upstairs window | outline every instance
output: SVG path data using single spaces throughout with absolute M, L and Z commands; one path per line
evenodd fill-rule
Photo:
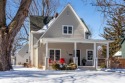
M 90 39 L 91 38 L 91 34 L 89 32 L 85 32 L 85 37 L 86 39 Z
M 64 25 L 62 29 L 63 29 L 62 32 L 63 30 L 63 34 L 69 35 L 73 34 L 73 26 L 69 25 Z

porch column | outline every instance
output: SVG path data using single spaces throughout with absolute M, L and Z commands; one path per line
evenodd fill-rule
M 34 54 L 33 51 L 34 53 L 33 42 L 33 33 L 30 33 L 30 38 L 29 47 L 30 51 L 29 51 L 31 56 L 30 59 L 31 66 L 32 65 L 34 65 L 34 61 L 33 56 L 34 58 Z
M 106 65 L 108 69 L 109 67 L 109 43 L 107 43 L 107 52 L 106 56 L 107 54 L 106 61 Z
M 77 54 L 77 44 L 78 43 L 74 42 L 74 64 L 75 62 L 77 66 L 78 65 Z
M 93 65 L 96 69 L 97 68 L 96 61 L 97 61 L 96 58 L 96 43 L 94 43 L 94 52 L 93 61 Z
M 46 50 L 45 63 L 45 71 L 47 69 L 48 63 L 48 42 L 46 42 Z

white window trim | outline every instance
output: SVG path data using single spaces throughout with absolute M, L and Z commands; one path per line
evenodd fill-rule
M 73 25 L 62 25 L 62 33 L 63 35 L 73 35 Z M 70 27 L 68 26 L 72 27 L 72 33 L 70 34 L 68 32 L 66 33 L 68 34 L 64 33 L 64 26 Z
M 94 52 L 92 49 L 86 49 L 86 59 L 87 61 L 93 61 L 93 59 L 92 60 L 88 60 L 88 51 L 93 51 Z M 94 57 L 93 58 L 94 58 Z
M 60 59 L 62 57 L 61 54 L 61 49 L 50 48 L 49 51 L 49 58 L 50 56 L 50 50 L 54 50 L 54 61 L 56 61 L 55 58 L 55 50 L 60 50 Z

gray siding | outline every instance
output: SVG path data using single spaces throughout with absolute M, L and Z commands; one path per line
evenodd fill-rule
M 60 49 L 61 51 L 61 58 L 65 58 L 67 64 L 68 62 L 69 64 L 69 59 L 73 57 L 74 57 L 74 47 L 74 43 L 49 43 L 48 46 L 48 51 L 51 49 Z M 82 65 L 82 60 L 83 58 L 87 58 L 86 55 L 86 50 L 89 49 L 93 50 L 93 44 L 89 44 L 88 43 L 84 44 L 77 44 L 77 50 L 80 50 L 82 52 L 80 53 L 81 55 L 80 54 L 81 58 L 80 65 Z M 46 56 L 45 51 L 45 45 L 42 45 L 39 50 L 39 56 L 38 61 L 39 59 L 39 64 L 43 65 L 44 67 L 45 62 L 44 64 L 45 54 Z M 87 61 L 86 65 L 88 66 L 92 66 L 93 65 L 93 61 Z M 73 56 L 69 56 L 69 54 L 72 54 Z
M 84 33 L 87 31 L 86 27 L 83 27 L 80 23 L 75 15 L 69 6 L 67 6 L 65 10 L 61 13 L 62 14 L 58 16 L 57 19 L 56 21 L 55 19 L 55 21 L 51 26 L 43 37 L 46 38 L 83 38 L 84 37 Z M 72 25 L 73 27 L 73 34 L 71 35 L 63 35 L 62 32 L 62 26 L 64 25 Z M 67 15 L 67 11 L 68 13 L 70 15 Z

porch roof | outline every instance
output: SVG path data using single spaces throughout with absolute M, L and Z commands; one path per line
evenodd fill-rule
M 80 43 L 104 43 L 105 44 L 113 42 L 114 41 L 109 40 L 105 40 L 95 39 L 91 39 L 77 38 L 43 38 L 39 41 L 43 43 L 49 42 L 52 43 L 75 43 L 73 42 Z

